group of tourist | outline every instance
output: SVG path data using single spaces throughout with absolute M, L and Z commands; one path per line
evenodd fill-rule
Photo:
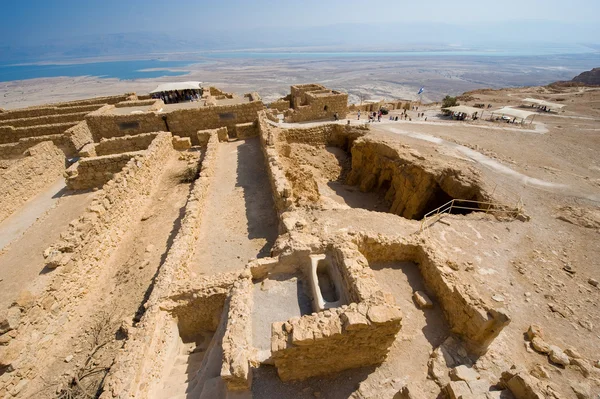
M 380 109 L 378 112 L 368 112 L 368 122 L 371 123 L 376 121 L 380 122 L 383 113 Z M 394 116 L 392 115 L 388 116 L 390 121 L 394 121 L 403 120 L 412 121 L 412 118 L 408 115 L 405 109 L 404 112 L 399 115 Z M 360 120 L 361 114 L 360 109 L 357 113 L 357 119 Z M 418 117 L 424 117 L 424 113 L 418 113 Z M 417 107 L 413 107 L 414 110 Z M 428 119 L 425 117 L 425 121 Z
M 188 89 L 186 90 L 176 90 L 164 92 L 156 93 L 152 95 L 152 98 L 160 99 L 166 104 L 172 104 L 176 103 L 185 102 L 200 101 L 202 94 L 201 90 L 194 90 Z

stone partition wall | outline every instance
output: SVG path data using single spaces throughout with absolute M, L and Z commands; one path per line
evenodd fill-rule
M 235 136 L 239 139 L 245 139 L 258 136 L 258 121 L 246 123 L 240 124 L 235 124 Z
M 45 141 L 29 148 L 25 150 L 23 158 L 10 165 L 8 169 L 1 171 L 0 178 L 0 221 L 2 221 L 28 200 L 36 196 L 41 190 L 55 182 L 62 174 L 65 169 L 65 158 L 63 152 L 51 142 Z
M 83 120 L 85 115 L 89 112 L 76 112 L 78 113 L 73 113 L 53 115 L 35 117 L 15 119 L 11 119 L 0 121 L 0 126 L 11 126 L 16 128 L 25 127 L 29 127 L 41 125 L 45 125 L 63 123 L 75 122 L 79 122 Z
M 448 261 L 447 255 L 442 253 L 434 246 L 414 236 L 406 239 L 391 239 L 380 237 L 363 237 L 359 240 L 360 250 L 370 262 L 388 262 L 392 261 L 417 263 L 428 294 L 439 301 L 453 333 L 457 334 L 463 341 L 471 353 L 478 355 L 485 353 L 489 345 L 510 322 L 510 318 L 503 308 L 496 309 L 490 306 L 472 285 L 463 283 L 447 265 Z
M 155 369 L 161 367 L 160 358 L 155 362 L 146 356 L 148 352 L 159 353 L 165 344 L 162 333 L 170 317 L 164 309 L 163 300 L 177 292 L 193 292 L 195 289 L 182 289 L 177 287 L 177 281 L 185 282 L 196 281 L 198 285 L 202 285 L 202 278 L 192 280 L 187 265 L 191 260 L 196 247 L 203 215 L 203 206 L 212 184 L 215 160 L 218 147 L 218 138 L 215 131 L 207 141 L 205 154 L 202 160 L 199 177 L 193 184 L 185 209 L 183 220 L 156 278 L 154 286 L 148 300 L 144 305 L 145 313 L 119 356 L 115 359 L 115 363 L 106 379 L 105 390 L 101 398 L 106 399 L 116 397 L 124 398 L 135 397 L 146 397 L 148 388 L 147 376 L 161 371 Z M 229 275 L 223 277 L 226 281 L 222 284 L 231 286 L 238 275 Z
M 86 158 L 82 158 L 77 162 L 69 167 L 65 172 L 65 179 L 68 190 L 85 190 L 93 188 L 101 188 L 105 183 L 109 181 L 128 164 L 129 160 L 138 155 L 142 155 L 143 151 L 129 152 Z
M 23 138 L 63 134 L 68 129 L 78 124 L 75 122 L 70 122 L 68 123 L 64 123 L 17 128 L 10 126 L 0 126 L 0 144 L 13 143 L 18 141 Z
M 113 106 L 108 106 L 87 115 L 86 120 L 96 142 L 103 138 L 109 138 L 164 130 L 168 127 L 169 131 L 175 135 L 182 137 L 189 137 L 194 145 L 198 145 L 196 132 L 200 130 L 214 129 L 226 126 L 231 136 L 235 135 L 236 125 L 254 122 L 258 119 L 257 113 L 264 108 L 263 102 L 257 100 L 248 103 L 208 106 L 189 109 L 178 109 L 167 112 L 148 112 L 137 114 L 118 115 L 111 112 Z
M 401 326 L 402 315 L 399 308 L 394 304 L 392 296 L 381 289 L 362 254 L 350 246 L 340 247 L 329 245 L 324 251 L 332 255 L 333 265 L 341 275 L 344 287 L 349 296 L 350 304 L 295 318 L 282 322 L 273 323 L 272 328 L 271 346 L 272 358 L 282 381 L 306 379 L 310 377 L 326 375 L 353 368 L 379 364 L 384 361 Z
M 132 136 L 125 136 L 102 140 L 98 143 L 92 143 L 85 147 L 90 155 L 85 156 L 104 156 L 126 152 L 130 152 L 146 150 L 159 133 L 157 132 L 153 133 L 148 133 Z
M 76 152 L 80 150 L 87 144 L 93 142 L 93 138 L 85 120 L 70 128 L 66 130 L 64 133 L 65 138 L 71 143 L 71 147 L 75 150 L 73 154 L 67 154 L 70 156 L 74 156 Z
M 98 282 L 106 281 L 110 274 L 110 259 L 126 234 L 143 213 L 149 197 L 157 185 L 159 176 L 167 160 L 176 154 L 171 146 L 171 134 L 163 133 L 158 136 L 146 152 L 131 159 L 124 169 L 119 173 L 98 192 L 82 216 L 71 222 L 68 229 L 61 234 L 61 238 L 45 251 L 47 267 L 61 267 L 52 273 L 47 287 L 22 308 L 17 334 L 1 335 L 6 345 L 0 347 L 0 367 L 7 371 L 0 375 L 0 397 L 7 397 L 6 387 L 13 386 L 23 378 L 21 372 L 26 373 L 28 379 L 34 379 L 38 373 L 37 358 L 41 356 L 53 356 L 56 344 L 52 337 L 70 333 L 65 330 L 64 316 L 84 311 L 80 307 L 85 298 L 95 295 L 100 295 Z M 31 337 L 46 336 L 50 330 L 54 333 L 42 341 Z M 19 374 L 11 372 L 13 363 L 18 364 Z M 42 312 L 50 307 L 53 312 Z M 33 347 L 30 342 L 37 342 Z
M 103 104 L 93 104 L 91 105 L 69 106 L 63 107 L 51 106 L 26 108 L 13 110 L 0 114 L 0 121 L 3 121 L 11 119 L 30 118 L 47 116 L 77 113 L 88 113 L 96 110 L 100 108 Z

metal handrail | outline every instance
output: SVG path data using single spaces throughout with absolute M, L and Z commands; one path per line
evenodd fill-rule
M 423 232 L 425 228 L 429 226 L 429 224 L 426 225 L 428 219 L 438 219 L 445 214 L 450 214 L 453 209 L 459 209 L 475 211 L 482 211 L 485 209 L 486 214 L 492 211 L 495 213 L 502 213 L 511 215 L 520 214 L 522 210 L 522 202 L 520 197 L 516 204 L 515 208 L 511 208 L 511 207 L 501 203 L 495 202 L 482 201 L 462 199 L 453 199 L 441 206 L 425 214 L 421 221 L 420 232 Z M 454 204 L 456 202 L 462 202 L 480 205 L 488 205 L 487 209 L 480 207 L 459 206 Z

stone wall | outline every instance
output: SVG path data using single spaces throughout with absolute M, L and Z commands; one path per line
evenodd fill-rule
M 84 190 L 94 188 L 101 188 L 105 183 L 109 181 L 128 164 L 129 160 L 136 156 L 142 154 L 139 150 L 138 152 L 128 152 L 96 157 L 82 158 L 77 162 L 70 166 L 65 172 L 65 179 L 67 187 L 71 190 Z
M 297 122 L 326 119 L 334 119 L 334 115 L 337 113 L 339 118 L 344 119 L 348 112 L 348 94 L 327 89 L 323 86 L 318 84 L 308 84 L 302 85 L 291 86 L 291 108 L 284 113 L 286 122 Z
M 130 152 L 146 150 L 159 133 L 146 133 L 141 135 L 117 137 L 115 138 L 102 140 L 98 143 L 93 144 L 95 156 L 102 156 L 116 154 L 124 152 Z
M 146 152 L 131 159 L 124 169 L 119 173 L 98 192 L 82 216 L 70 223 L 68 230 L 62 233 L 60 239 L 45 251 L 48 268 L 62 266 L 51 274 L 49 285 L 25 306 L 21 306 L 20 321 L 13 332 L 3 335 L 1 339 L 8 344 L 0 347 L 0 367 L 7 371 L 0 376 L 0 397 L 6 397 L 6 390 L 24 378 L 22 372 L 26 372 L 27 379 L 34 379 L 38 373 L 37 356 L 53 356 L 56 344 L 52 337 L 72 333 L 66 330 L 64 318 L 73 313 L 83 311 L 78 308 L 90 295 L 103 295 L 98 290 L 98 281 L 104 281 L 110 277 L 110 259 L 128 231 L 141 216 L 150 195 L 157 185 L 159 176 L 165 164 L 175 153 L 171 145 L 171 134 L 164 133 L 158 136 Z M 47 336 L 49 331 L 53 331 L 48 340 L 37 341 L 34 347 L 29 346 L 33 336 Z M 13 363 L 18 364 L 19 373 L 12 372 Z M 42 310 L 52 308 L 52 312 Z
M 13 119 L 30 118 L 54 115 L 70 114 L 84 112 L 88 113 L 98 109 L 103 105 L 99 104 L 94 104 L 90 105 L 85 105 L 62 107 L 52 106 L 48 106 L 33 108 L 27 108 L 8 111 L 0 115 L 0 121 L 4 121 Z
M 76 112 L 78 113 L 73 113 L 53 115 L 34 117 L 15 119 L 11 119 L 0 121 L 0 126 L 26 127 L 30 127 L 40 125 L 45 125 L 61 123 L 76 122 L 82 121 L 88 112 Z
M 349 306 L 326 310 L 317 314 L 309 315 L 283 322 L 274 323 L 272 327 L 272 354 L 279 377 L 284 381 L 305 379 L 310 377 L 326 375 L 353 368 L 379 364 L 384 361 L 401 325 L 401 314 L 395 306 L 386 304 L 359 304 L 353 303 Z
M 188 292 L 192 297 L 194 291 L 203 291 L 203 289 L 188 288 L 182 289 L 175 286 L 176 281 L 183 281 L 202 288 L 205 284 L 202 277 L 194 279 L 189 278 L 189 271 L 186 266 L 192 258 L 197 242 L 203 214 L 203 206 L 213 181 L 214 166 L 218 145 L 218 138 L 216 132 L 212 132 L 206 144 L 206 151 L 201 164 L 199 177 L 194 183 L 188 199 L 180 229 L 176 235 L 156 278 L 154 286 L 148 300 L 144 305 L 146 310 L 135 331 L 126 343 L 124 351 L 116 359 L 107 378 L 102 398 L 125 397 L 146 397 L 148 388 L 147 377 L 162 373 L 160 358 L 148 358 L 147 353 L 161 353 L 161 348 L 165 345 L 163 332 L 170 316 L 162 309 L 175 307 L 164 305 L 164 298 L 171 296 L 170 302 L 174 300 L 172 292 Z M 228 275 L 215 284 L 217 288 L 209 288 L 209 291 L 218 293 L 224 287 L 230 287 L 238 276 Z
M 291 108 L 291 103 L 289 99 L 279 99 L 269 104 L 268 107 L 270 109 L 276 110 L 280 112 L 283 112 Z
M 74 152 L 73 154 L 66 154 L 70 156 L 74 156 L 76 152 L 83 148 L 87 144 L 93 142 L 93 138 L 85 120 L 76 125 L 66 130 L 64 133 L 65 138 L 70 142 Z
M 52 135 L 59 134 L 63 134 L 68 129 L 76 125 L 76 122 L 68 122 L 70 123 L 65 123 L 35 126 L 29 127 L 15 128 L 11 126 L 0 126 L 0 144 L 13 143 L 18 141 L 23 138 Z
M 235 125 L 235 136 L 239 139 L 245 139 L 258 136 L 258 121 L 253 122 L 245 123 Z
M 489 345 L 510 322 L 510 318 L 504 309 L 497 309 L 490 306 L 476 290 L 470 284 L 461 284 L 460 279 L 455 276 L 453 270 L 446 266 L 449 260 L 446 254 L 442 254 L 435 246 L 412 237 L 407 240 L 393 240 L 380 237 L 366 237 L 360 244 L 360 251 L 365 255 L 369 262 L 413 262 L 417 263 L 428 294 L 439 302 L 443 310 L 452 332 L 460 336 L 470 351 L 478 355 L 485 353 Z
M 65 167 L 65 160 L 63 152 L 59 149 L 51 142 L 42 142 L 25 150 L 24 157 L 14 163 L 0 175 L 0 221 L 2 221 L 17 209 L 24 203 L 38 194 L 41 190 L 55 182 L 59 178 L 63 172 Z
M 198 145 L 196 132 L 199 130 L 216 129 L 224 126 L 228 128 L 230 135 L 234 137 L 236 130 L 236 125 L 257 121 L 257 113 L 265 107 L 260 100 L 238 104 L 200 107 L 191 109 L 179 109 L 168 112 L 157 113 L 151 112 L 141 114 L 119 115 L 112 114 L 109 106 L 85 116 L 95 141 L 99 142 L 101 138 L 107 138 L 165 130 L 167 123 L 170 132 L 181 137 L 189 137 L 194 145 Z

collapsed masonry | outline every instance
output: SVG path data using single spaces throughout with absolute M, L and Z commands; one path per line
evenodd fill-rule
M 453 257 L 428 242 L 425 235 L 416 234 L 417 219 L 449 198 L 492 199 L 477 173 L 461 164 L 428 159 L 398 141 L 374 136 L 368 128 L 333 124 L 303 129 L 283 129 L 272 123 L 257 96 L 251 95 L 241 104 L 220 103 L 233 99 L 215 89 L 207 92 L 205 105 L 192 109 L 167 109 L 156 100 L 133 100 L 101 108 L 85 116 L 85 134 L 92 139 L 78 147 L 79 160 L 66 171 L 67 186 L 73 190 L 100 189 L 88 209 L 46 253 L 48 267 L 59 269 L 48 289 L 29 301 L 12 306 L 10 322 L 2 337 L 8 345 L 0 347 L 0 394 L 18 396 L 34 390 L 36 377 L 45 373 L 36 360 L 46 356 L 61 357 L 65 348 L 52 342 L 69 328 L 69 320 L 105 290 L 93 282 L 102 280 L 114 251 L 120 247 L 130 227 L 140 218 L 167 160 L 179 152 L 184 159 L 195 150 L 203 155 L 191 158 L 196 167 L 179 226 L 143 301 L 143 312 L 135 324 L 122 325 L 127 337 L 105 377 L 100 397 L 168 397 L 180 394 L 200 398 L 226 397 L 229 392 L 253 392 L 254 375 L 274 366 L 281 381 L 302 380 L 397 361 L 391 354 L 403 325 L 404 310 L 378 277 L 379 264 L 395 270 L 408 261 L 413 267 L 427 294 L 435 301 L 448 325 L 448 332 L 472 359 L 483 354 L 510 320 L 506 312 L 491 305 L 470 285 L 462 283 L 449 266 Z M 251 140 L 258 135 L 279 223 L 279 236 L 269 256 L 249 261 L 243 270 L 198 277 L 190 267 L 198 245 L 200 228 L 206 217 L 204 210 L 210 192 L 219 182 L 214 179 L 217 159 L 231 138 Z M 291 105 L 319 119 L 323 111 L 307 111 L 319 101 L 322 87 L 292 86 Z M 352 206 L 370 195 L 380 207 L 378 212 L 367 212 L 368 206 Z M 371 229 L 360 221 L 386 221 L 394 231 Z M 46 330 L 53 333 L 32 351 L 27 343 Z M 358 223 L 353 230 L 346 229 L 347 217 Z

